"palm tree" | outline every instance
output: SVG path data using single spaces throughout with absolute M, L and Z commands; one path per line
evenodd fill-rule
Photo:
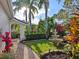
M 69 15 L 72 15 L 75 11 L 78 15 L 79 13 L 79 0 L 64 0 L 64 6 L 67 11 L 68 11 Z
M 48 10 L 49 4 L 49 0 L 40 0 L 39 4 L 39 8 L 43 8 L 42 7 L 44 4 L 45 14 L 46 26 L 46 39 L 48 36 L 48 32 L 47 34 L 48 28 L 48 20 L 47 22 L 48 14 Z
M 56 18 L 61 19 L 67 19 L 68 18 L 68 14 L 66 10 L 62 9 L 60 9 L 60 10 L 57 14 Z
M 42 7 L 44 4 L 45 14 L 45 18 L 47 27 L 46 25 L 46 30 L 48 25 L 47 24 L 47 19 L 48 11 L 49 4 L 49 0 L 40 0 L 39 4 L 39 8 L 43 8 Z
M 30 31 L 32 31 L 32 26 L 31 21 L 31 17 L 34 18 L 34 14 L 33 13 L 37 12 L 38 14 L 38 12 L 37 8 L 33 5 L 36 0 L 32 0 L 30 3 L 29 8 L 29 17 L 30 27 Z
M 34 13 L 37 12 L 38 14 L 38 10 L 37 10 L 35 2 L 38 0 L 15 0 L 17 1 L 13 4 L 16 4 L 16 9 L 15 7 L 14 11 L 19 10 L 23 7 L 27 8 L 26 9 L 24 12 L 24 13 L 26 20 L 27 23 L 27 15 L 29 17 L 30 29 L 30 31 L 32 31 L 32 27 L 31 18 L 34 18 Z M 29 15 L 26 13 L 29 12 Z M 29 11 L 26 10 L 29 9 Z

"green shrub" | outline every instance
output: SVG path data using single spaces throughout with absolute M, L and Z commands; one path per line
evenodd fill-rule
M 15 32 L 12 32 L 11 35 L 12 38 L 14 39 L 19 37 L 19 33 Z
M 38 40 L 26 41 L 24 44 L 31 48 L 33 48 L 31 49 L 39 55 L 41 55 L 47 52 L 49 52 L 50 48 L 52 50 L 56 50 L 56 48 L 51 41 L 42 39 L 43 40 Z

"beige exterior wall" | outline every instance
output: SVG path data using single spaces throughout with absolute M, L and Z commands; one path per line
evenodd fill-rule
M 23 24 L 20 24 L 20 41 L 24 40 L 25 38 L 24 28 Z
M 9 21 L 8 18 L 1 5 L 0 6 L 0 28 L 2 33 L 5 33 L 6 31 L 10 31 L 9 25 Z
M 10 31 L 9 25 L 9 21 L 8 18 L 1 5 L 0 6 L 0 32 L 4 34 L 6 31 Z M 2 39 L 0 37 L 0 54 L 2 50 Z

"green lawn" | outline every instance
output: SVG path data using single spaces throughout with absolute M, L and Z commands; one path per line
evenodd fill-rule
M 24 44 L 29 47 L 33 49 L 32 50 L 36 52 L 37 54 L 41 55 L 45 53 L 49 52 L 49 50 L 54 51 L 52 50 L 57 50 L 57 49 L 54 45 L 52 41 L 46 40 L 33 40 L 31 41 L 26 41 Z

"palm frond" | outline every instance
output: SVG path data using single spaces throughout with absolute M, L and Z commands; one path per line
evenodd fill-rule
M 38 11 L 37 7 L 33 6 L 31 6 L 31 9 L 33 13 L 38 13 Z
M 43 4 L 44 4 L 44 0 L 40 0 L 39 4 L 38 5 L 39 9 L 41 9 Z
M 34 15 L 32 11 L 31 12 L 31 16 L 34 20 Z
M 38 7 L 39 1 L 40 0 L 34 0 L 33 4 Z
M 73 1 L 71 0 L 65 0 L 64 2 L 64 6 L 67 7 L 69 7 L 71 5 Z
M 15 15 L 16 11 L 18 11 L 22 8 L 20 6 L 16 6 L 13 10 Z

